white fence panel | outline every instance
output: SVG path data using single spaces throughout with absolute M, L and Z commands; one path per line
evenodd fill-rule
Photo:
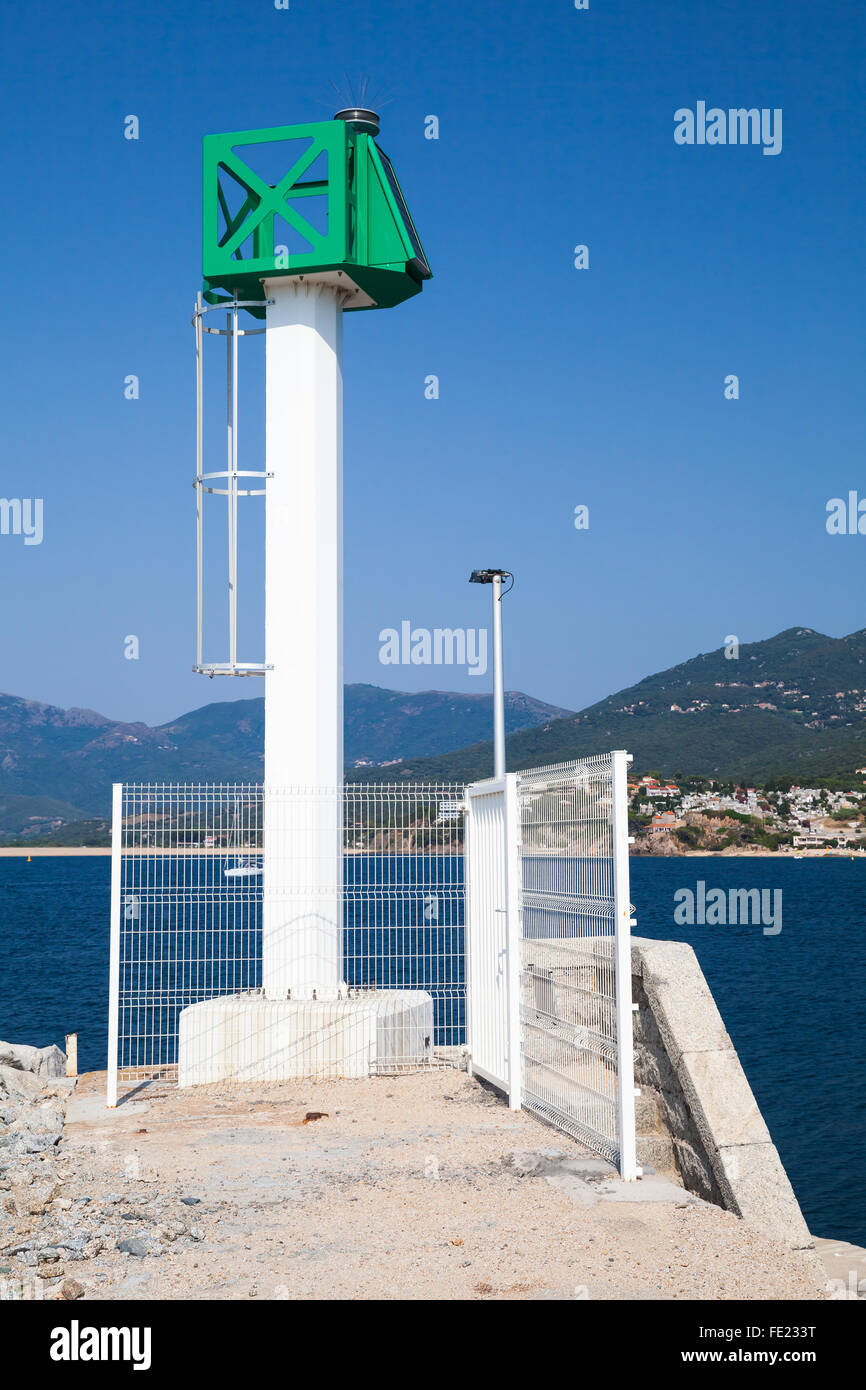
M 627 812 L 627 753 L 619 753 L 518 773 L 521 826 L 521 1010 L 524 1106 L 575 1137 L 617 1165 L 626 1180 L 638 1176 L 635 1146 Z
M 260 784 L 117 784 L 114 789 L 113 814 L 108 1084 L 108 1105 L 117 1104 L 119 1084 L 127 1090 L 145 1081 L 176 1081 L 180 1013 L 187 1006 L 220 996 L 255 993 L 262 989 L 263 843 L 263 790 Z M 459 1062 L 465 1037 L 463 785 L 450 783 L 354 784 L 333 791 L 343 804 L 335 807 L 334 823 L 343 825 L 343 874 L 340 896 L 342 969 L 350 991 L 417 989 L 430 993 L 433 1001 L 433 1065 L 452 1066 Z M 277 804 L 302 808 L 310 794 L 290 789 L 277 795 Z M 297 872 L 304 882 L 304 861 Z
M 472 1071 L 507 1092 L 511 1108 L 520 1108 L 519 988 L 519 964 L 517 924 L 516 780 L 514 776 L 483 782 L 467 787 L 466 859 L 467 865 L 466 940 L 467 964 L 467 1043 Z

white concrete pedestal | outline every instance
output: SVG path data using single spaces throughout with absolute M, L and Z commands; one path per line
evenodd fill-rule
M 421 990 L 370 992 L 354 998 L 338 1000 L 273 1000 L 257 995 L 224 996 L 192 1005 L 180 1012 L 178 1085 L 182 1086 L 225 1081 L 269 1081 L 296 1078 L 336 1078 L 363 1077 L 424 1063 L 432 1058 L 433 1005 L 431 996 Z

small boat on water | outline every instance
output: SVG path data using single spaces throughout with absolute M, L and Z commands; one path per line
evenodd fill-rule
M 261 863 L 248 858 L 241 858 L 232 863 L 227 859 L 224 868 L 224 878 L 248 878 L 257 876 L 262 873 Z
M 261 875 L 262 871 L 261 857 L 241 854 L 237 852 L 226 858 L 223 867 L 223 873 L 225 878 L 252 878 Z M 239 852 L 241 844 L 241 828 L 239 824 L 239 803 L 236 799 L 233 814 L 228 847 Z

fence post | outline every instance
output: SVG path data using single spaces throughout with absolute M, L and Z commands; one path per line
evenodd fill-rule
M 620 1176 L 627 1181 L 634 1180 L 641 1175 L 636 1153 L 633 1023 L 631 979 L 631 915 L 629 873 L 627 770 L 631 758 L 624 750 L 612 751 L 612 810 L 615 936 L 614 942 L 615 970 L 617 1059 L 617 1103 L 620 1161 Z
M 66 1057 L 65 1074 L 67 1078 L 71 1077 L 78 1078 L 78 1033 L 74 1032 L 65 1035 L 65 1051 Z
M 467 1075 L 473 1075 L 472 1064 L 472 1012 L 471 1003 L 472 997 L 471 942 L 472 922 L 471 899 L 472 886 L 471 881 L 471 845 L 473 814 L 471 798 L 468 785 L 464 790 L 463 798 L 465 807 L 463 824 L 464 829 L 463 868 L 464 896 L 464 985 L 465 1053 Z
M 123 783 L 114 783 L 112 789 L 111 877 L 110 900 L 110 957 L 107 1080 L 107 1092 L 106 1103 L 108 1108 L 115 1108 L 117 1104 L 118 1086 L 118 1053 L 121 897 L 122 818 L 123 814 Z
M 521 826 L 518 786 L 518 774 L 512 772 L 504 777 L 504 817 L 505 843 L 504 863 L 506 914 L 506 954 L 507 990 L 509 1108 L 516 1111 L 522 1109 L 522 1050 L 520 1008 L 520 998 L 522 966 L 521 894 L 520 830 Z

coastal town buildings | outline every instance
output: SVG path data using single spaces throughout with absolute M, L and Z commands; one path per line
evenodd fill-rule
M 826 789 L 792 786 L 786 793 L 749 786 L 721 787 L 708 782 L 699 789 L 682 790 L 677 784 L 649 775 L 630 780 L 629 793 L 632 814 L 642 819 L 636 829 L 653 836 L 666 831 L 670 837 L 680 831 L 683 847 L 699 848 L 702 832 L 718 837 L 724 827 L 734 831 L 741 826 L 753 826 L 754 849 L 775 847 L 778 852 L 799 853 L 866 852 L 866 793 L 859 791 L 830 791 Z M 696 779 L 689 779 L 694 789 Z

